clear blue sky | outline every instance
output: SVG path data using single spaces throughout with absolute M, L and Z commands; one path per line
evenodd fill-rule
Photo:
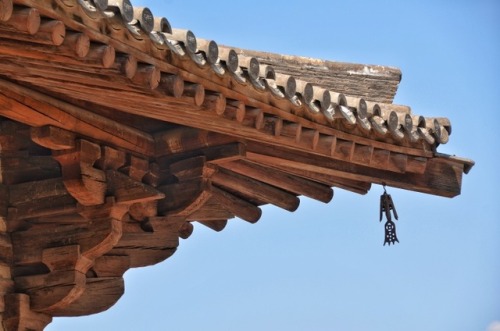
M 397 227 L 400 244 L 383 248 L 383 225 L 378 222 L 378 204 L 382 188 L 374 185 L 368 195 L 362 196 L 337 189 L 332 203 L 324 204 L 303 198 L 297 212 L 290 213 L 271 206 L 265 207 L 262 219 L 254 226 L 235 218 L 221 234 L 198 225 L 189 240 L 182 241 L 176 255 L 156 266 L 129 271 L 126 275 L 126 293 L 113 308 L 96 316 L 55 320 L 47 330 L 120 330 L 124 331 L 157 330 L 320 331 L 324 330 L 417 331 L 486 331 L 494 321 L 500 321 L 500 177 L 498 167 L 500 160 L 500 1 L 444 1 L 434 0 L 404 1 L 243 1 L 135 0 L 132 4 L 149 6 L 156 15 L 167 16 L 173 27 L 191 29 L 197 36 L 237 47 L 349 62 L 397 66 L 403 71 L 403 77 L 395 102 L 411 106 L 414 112 L 427 116 L 445 116 L 451 119 L 453 131 L 448 144 L 440 147 L 439 151 L 475 159 L 477 165 L 464 178 L 462 195 L 449 199 L 389 188 L 400 216 Z

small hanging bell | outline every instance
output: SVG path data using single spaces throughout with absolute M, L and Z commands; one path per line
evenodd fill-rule
M 385 235 L 384 246 L 387 244 L 391 245 L 396 243 L 400 241 L 397 239 L 395 223 L 392 221 L 392 217 L 391 212 L 392 211 L 396 220 L 398 220 L 398 216 L 393 202 L 391 197 L 386 191 L 385 184 L 383 184 L 384 192 L 381 196 L 380 205 L 380 221 L 382 221 L 383 216 L 384 212 L 387 220 L 385 226 Z

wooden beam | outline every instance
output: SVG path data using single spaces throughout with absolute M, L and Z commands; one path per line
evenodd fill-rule
M 101 146 L 101 158 L 94 164 L 96 168 L 104 171 L 112 169 L 117 170 L 123 167 L 126 163 L 127 154 L 123 151 L 112 148 L 108 146 Z
M 95 260 L 92 270 L 98 277 L 121 277 L 130 267 L 130 256 L 108 255 L 103 255 Z
M 188 239 L 191 235 L 193 233 L 194 227 L 191 222 L 183 222 L 179 229 L 178 234 L 179 232 L 179 237 L 183 239 Z
M 101 151 L 100 146 L 84 140 L 77 140 L 75 144 L 75 148 L 70 150 L 54 151 L 53 156 L 61 165 L 63 180 L 65 186 L 69 193 L 81 204 L 86 206 L 103 204 L 105 199 L 106 185 L 106 178 L 104 172 L 93 167 L 94 163 L 101 158 Z
M 260 208 L 246 201 L 241 199 L 226 191 L 215 186 L 211 186 L 210 191 L 215 200 L 222 205 L 230 212 L 240 218 L 248 222 L 252 223 L 256 223 L 260 219 L 262 212 Z
M 6 233 L 7 231 L 7 220 L 9 201 L 9 187 L 6 185 L 0 184 L 0 233 Z M 0 177 L 0 182 L 2 182 L 1 179 Z
M 117 203 L 133 204 L 154 201 L 165 198 L 165 195 L 152 187 L 148 185 L 144 184 L 114 170 L 108 170 L 106 173 L 106 180 L 108 184 L 107 191 L 114 195 Z
M 145 86 L 151 89 L 155 89 L 159 86 L 161 79 L 161 72 L 156 66 L 143 64 L 139 64 L 136 69 L 134 74 L 131 79 L 133 83 L 141 86 Z
M 189 127 L 181 127 L 178 128 L 159 133 L 154 136 L 157 156 L 169 155 L 191 151 L 214 146 L 235 142 L 237 139 L 231 136 Z
M 31 126 L 37 126 L 52 125 L 79 134 L 103 141 L 139 154 L 150 156 L 154 155 L 154 144 L 151 136 L 143 132 L 103 117 L 36 91 L 5 80 L 0 79 L 0 114 L 4 116 Z
M 4 10 L 3 17 L 11 16 L 9 19 L 2 23 L 2 27 L 8 27 L 15 32 L 23 32 L 29 35 L 33 35 L 39 31 L 41 21 L 40 14 L 38 10 L 34 8 L 29 8 L 15 7 L 12 9 L 12 4 L 7 4 L 7 6 L 3 5 L 2 8 Z
M 258 91 L 249 90 L 247 87 L 241 86 L 232 87 L 230 80 L 226 79 L 219 82 L 204 82 L 202 70 L 206 68 L 196 68 L 196 65 L 189 61 L 182 62 L 182 59 L 173 58 L 172 63 L 162 62 L 159 66 L 162 71 L 178 74 L 181 78 L 191 82 L 204 85 L 208 89 L 225 93 L 232 98 L 249 101 L 252 107 L 258 108 L 262 108 L 266 112 L 270 112 L 275 114 L 280 112 L 268 104 L 262 107 L 263 97 L 258 96 Z M 118 37 L 122 36 L 123 32 L 117 31 L 109 31 L 110 36 L 104 35 L 97 29 L 91 33 L 92 38 L 101 42 L 107 42 L 120 49 L 121 52 L 129 53 L 135 56 L 139 55 L 143 58 L 147 57 L 143 52 L 148 49 L 148 45 L 135 45 L 134 40 L 128 41 L 130 44 L 125 44 L 114 41 L 111 37 Z M 77 31 L 80 23 L 69 18 L 64 21 L 67 26 Z M 163 53 L 154 54 L 155 57 L 162 58 Z M 281 115 L 291 118 L 293 114 L 289 113 Z M 172 68 L 172 64 L 178 65 L 183 69 L 176 68 Z M 51 9 L 42 4 L 39 6 L 49 10 Z M 150 58 L 148 62 L 156 62 L 154 58 Z M 250 94 L 245 98 L 245 91 Z M 289 105 L 284 111 L 289 111 Z M 137 46 L 136 50 L 130 46 Z M 322 121 L 321 124 L 328 124 Z
M 113 46 L 95 43 L 91 43 L 89 50 L 85 58 L 85 61 L 89 61 L 90 63 L 99 65 L 100 67 L 107 68 L 111 68 L 115 61 L 116 56 L 116 52 Z
M 304 195 L 316 200 L 317 200 L 327 203 L 333 198 L 333 190 L 329 187 L 320 183 L 292 175 L 285 172 L 279 171 L 273 168 L 263 166 L 249 161 L 242 160 L 223 164 L 221 166 L 234 172 L 274 186 L 299 195 Z
M 168 165 L 168 169 L 170 173 L 176 177 L 179 182 L 182 182 L 194 179 L 200 179 L 204 177 L 206 160 L 206 157 L 202 156 L 194 156 L 194 157 L 177 160 L 174 161 Z
M 292 194 L 258 180 L 227 170 L 219 169 L 210 178 L 213 184 L 225 189 L 236 192 L 252 200 L 256 200 L 260 202 L 269 203 L 289 211 L 294 211 L 298 208 L 300 201 L 296 196 Z
M 25 204 L 34 202 L 45 199 L 53 200 L 59 197 L 68 196 L 69 194 L 64 185 L 62 178 L 55 178 L 51 179 L 47 179 L 38 181 L 27 182 L 13 185 L 9 185 L 8 189 L 9 195 L 8 202 L 10 207 L 26 206 Z
M 135 155 L 127 155 L 127 164 L 123 167 L 120 168 L 120 171 L 124 173 L 132 179 L 136 181 L 141 182 L 144 176 L 148 173 L 149 169 L 149 161 L 146 159 L 134 156 Z
M 55 46 L 60 46 L 64 41 L 66 32 L 64 24 L 61 21 L 45 19 L 38 22 L 34 21 L 37 18 L 31 12 L 27 12 L 27 16 L 21 16 L 15 18 L 26 20 L 18 23 L 21 24 L 23 30 L 11 31 L 2 29 L 3 26 L 0 26 L 0 38 L 15 40 L 21 43 L 27 42 Z M 30 33 L 36 30 L 34 34 Z
M 85 290 L 80 297 L 64 308 L 58 309 L 53 312 L 53 316 L 81 316 L 99 313 L 108 309 L 116 303 L 124 293 L 124 281 L 122 277 L 98 277 L 94 278 L 86 278 Z
M 58 51 L 66 51 L 70 54 L 75 54 L 77 57 L 82 58 L 86 57 L 89 52 L 90 48 L 90 40 L 87 35 L 83 33 L 73 32 L 66 32 L 66 36 L 63 43 L 59 46 Z
M 457 196 L 460 192 L 463 164 L 452 162 L 448 160 L 437 158 L 430 159 L 427 163 L 426 171 L 422 174 L 405 173 L 401 173 L 380 169 L 371 168 L 339 160 L 334 162 L 327 157 L 315 156 L 306 153 L 281 149 L 262 145 L 258 146 L 251 144 L 247 146 L 247 159 L 270 166 L 285 167 L 289 167 L 297 170 L 310 171 L 329 176 L 344 178 L 349 180 L 360 181 L 370 183 L 384 184 L 404 189 L 448 197 Z
M 30 129 L 31 139 L 36 143 L 41 146 L 45 147 L 52 150 L 62 150 L 71 149 L 75 147 L 75 136 L 73 133 L 54 126 L 49 125 L 41 127 L 33 127 Z
M 196 106 L 200 106 L 204 104 L 205 98 L 205 90 L 203 86 L 204 85 L 198 84 L 186 83 L 184 86 L 184 97 L 191 98 L 192 98 L 193 102 Z
M 217 232 L 219 232 L 223 230 L 226 226 L 228 221 L 225 219 L 221 219 L 223 220 L 213 220 L 197 221 L 201 224 Z
M 31 310 L 29 295 L 22 293 L 10 293 L 5 295 L 4 299 L 6 303 L 5 310 L 2 315 L 2 326 L 7 330 L 37 330 L 35 331 L 43 330 L 52 320 L 52 316 L 45 314 L 36 312 Z
M 28 81 L 33 84 L 39 84 L 59 93 L 65 94 L 70 93 L 75 97 L 88 99 L 91 94 L 94 101 L 101 105 L 112 107 L 117 106 L 110 101 L 114 99 L 120 100 L 123 111 L 190 126 L 205 128 L 210 113 L 205 113 L 198 107 L 191 105 L 180 99 L 170 99 L 165 95 L 161 96 L 165 103 L 151 102 L 151 96 L 143 95 L 141 91 L 129 92 L 125 95 L 122 91 L 108 90 L 105 98 L 101 96 L 101 90 L 66 80 L 63 85 L 59 86 L 48 82 L 41 82 L 44 78 L 24 76 L 19 78 Z M 335 135 L 342 139 L 354 141 L 358 143 L 419 156 L 430 155 L 424 150 L 385 143 L 347 133 L 327 126 L 314 123 L 296 114 L 284 113 L 280 112 L 281 117 L 292 123 L 298 123 L 305 127 L 318 130 L 319 134 Z M 278 145 L 286 145 L 293 148 L 305 149 L 293 139 L 277 139 L 260 130 L 254 128 L 239 125 L 238 130 L 232 127 L 238 123 L 227 120 L 218 120 L 212 124 L 212 130 L 226 133 L 243 138 L 261 141 Z M 146 113 L 144 107 L 139 108 L 135 106 L 139 101 L 147 103 L 152 107 L 148 107 Z M 259 107 L 264 112 L 275 113 L 275 109 L 270 109 L 270 105 Z M 182 107 L 183 111 L 179 112 L 178 107 Z
M 117 55 L 113 47 L 90 41 L 86 34 L 69 32 L 61 45 L 57 47 L 57 52 L 53 52 L 55 46 L 40 42 L 33 42 L 29 43 L 17 41 L 10 36 L 4 36 L 0 45 L 0 52 L 5 60 L 11 60 L 10 67 L 15 68 L 29 63 L 31 67 L 38 63 L 40 72 L 43 64 L 48 68 L 46 76 L 56 77 L 62 73 L 55 69 L 50 76 L 50 68 L 57 67 L 60 71 L 63 67 L 66 71 L 80 72 L 88 74 L 102 74 L 102 68 L 116 68 L 114 81 L 119 80 L 122 74 L 129 78 L 135 73 L 133 64 L 137 64 L 136 58 L 131 58 L 134 62 L 127 64 L 124 60 L 124 55 Z M 29 37 L 34 39 L 37 35 Z M 4 70 L 8 66 L 3 66 Z M 90 81 L 89 76 L 86 81 Z M 3 36 L 0 32 L 0 38 Z
M 155 264 L 164 260 L 171 256 L 176 250 L 179 243 L 179 233 L 180 221 L 166 217 L 150 217 L 147 222 L 141 223 L 135 221 L 123 222 L 123 232 L 122 236 L 116 245 L 109 253 L 111 255 L 125 255 L 130 257 L 130 268 L 141 267 Z
M 229 219 L 234 218 L 234 215 L 224 208 L 224 206 L 219 203 L 212 197 L 199 209 L 187 217 L 187 221 L 212 221 L 225 220 Z
M 30 295 L 30 305 L 35 311 L 48 313 L 52 315 L 54 310 L 66 305 L 81 296 L 85 289 L 85 275 L 75 270 L 62 270 L 40 275 L 24 276 L 15 278 L 16 285 L 19 291 Z
M 265 166 L 276 170 L 282 172 L 308 180 L 320 183 L 329 187 L 336 187 L 359 194 L 366 194 L 369 190 L 371 186 L 371 183 L 364 182 L 360 181 L 356 181 L 335 176 L 327 175 L 313 171 L 309 170 L 290 167 L 283 165 L 276 165 L 266 164 Z
M 222 164 L 236 160 L 243 159 L 245 156 L 246 150 L 244 145 L 240 143 L 233 143 L 222 145 L 209 147 L 177 154 L 164 156 L 157 159 L 159 165 L 161 169 L 165 169 L 169 168 L 172 170 L 172 165 L 181 161 L 193 158 L 198 158 L 203 157 L 204 163 L 217 164 Z
M 171 216 L 182 216 L 186 217 L 201 208 L 204 204 L 211 196 L 208 183 L 200 179 L 193 179 L 191 180 L 187 180 L 180 183 L 169 184 L 158 187 L 158 190 L 164 193 L 166 197 L 165 199 L 159 201 L 158 206 L 158 212 L 160 215 Z
M 161 76 L 159 85 L 158 90 L 176 98 L 180 98 L 184 91 L 184 82 L 179 76 L 171 74 L 163 73 Z
M 13 5 L 12 0 L 0 0 L 0 22 L 4 22 L 9 20 L 11 18 L 13 11 Z
M 222 115 L 226 109 L 227 103 L 225 96 L 221 93 L 216 93 L 212 92 L 205 95 L 205 99 L 203 103 L 203 107 L 208 110 L 215 112 L 218 115 Z

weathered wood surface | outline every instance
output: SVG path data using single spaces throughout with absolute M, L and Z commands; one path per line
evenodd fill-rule
M 98 313 L 107 310 L 117 302 L 124 292 L 124 281 L 122 277 L 99 277 L 95 278 L 86 278 L 85 290 L 79 298 L 72 302 L 69 306 L 62 309 L 60 311 L 56 310 L 53 312 L 53 316 L 80 316 Z
M 94 163 L 101 158 L 101 151 L 100 146 L 85 140 L 77 140 L 74 149 L 61 151 L 54 151 L 54 157 L 61 165 L 63 179 L 66 189 L 70 192 L 72 196 L 76 198 L 80 204 L 87 206 L 103 204 L 105 202 L 106 182 L 105 172 L 93 167 Z
M 30 307 L 30 298 L 27 294 L 13 293 L 5 295 L 5 301 L 8 303 L 2 317 L 2 326 L 6 331 L 29 330 L 42 330 L 52 321 L 52 317 L 49 315 L 32 311 Z
M 219 169 L 210 177 L 213 184 L 232 192 L 236 192 L 247 200 L 256 202 L 259 204 L 265 204 L 269 203 L 289 211 L 294 211 L 298 208 L 300 201 L 296 196 L 278 188 L 234 172 L 222 169 Z
M 399 69 L 392 67 L 373 65 L 365 65 L 337 62 L 294 56 L 284 55 L 234 48 L 238 54 L 257 58 L 263 64 L 272 65 L 276 73 L 291 75 L 327 89 L 353 96 L 361 97 L 378 102 L 391 103 L 394 98 L 402 75 Z
M 80 108 L 35 91 L 4 80 L 0 79 L 0 114 L 18 121 L 35 127 L 47 125 L 52 125 L 58 127 L 94 138 L 113 143 L 120 147 L 143 154 L 150 155 L 153 153 L 152 137 L 137 130 L 130 128 L 125 125 L 113 122 L 101 116 L 91 113 Z
M 312 160 L 306 153 L 285 151 L 276 148 L 264 147 L 260 146 L 255 148 L 252 145 L 247 152 L 247 158 L 252 161 L 275 167 L 289 167 L 298 170 L 315 172 L 324 175 L 369 183 L 385 184 L 396 187 L 448 197 L 453 197 L 460 194 L 463 166 L 458 166 L 452 162 L 450 163 L 445 160 L 433 159 L 429 160 L 424 174 L 409 174 L 393 172 L 383 169 L 378 169 L 354 164 L 344 161 L 331 162 L 330 158 L 322 157 L 316 157 Z
M 255 205 L 228 192 L 215 186 L 210 187 L 210 191 L 214 199 L 219 203 L 224 206 L 225 209 L 236 216 L 248 222 L 253 223 L 257 222 L 260 218 L 262 214 L 261 209 Z
M 155 264 L 160 262 L 171 256 L 175 252 L 179 242 L 179 229 L 182 222 L 174 218 L 158 217 L 150 217 L 144 225 L 135 221 L 123 223 L 123 233 L 121 238 L 109 254 L 129 257 L 130 267 L 141 267 Z
M 161 72 L 187 82 L 187 86 L 198 86 L 209 91 L 208 95 L 222 93 L 232 99 L 243 101 L 253 108 L 281 116 L 287 117 L 293 114 L 298 115 L 300 122 L 307 120 L 328 126 L 332 124 L 327 103 L 328 91 L 310 87 L 310 82 L 304 82 L 308 89 L 299 88 L 300 96 L 305 102 L 305 106 L 297 109 L 297 103 L 291 100 L 297 97 L 292 97 L 288 105 L 271 97 L 276 89 L 276 86 L 267 93 L 261 93 L 262 80 L 268 81 L 264 85 L 271 86 L 271 80 L 280 80 L 272 67 L 260 65 L 257 57 L 240 55 L 233 49 L 221 48 L 220 57 L 233 75 L 211 75 L 208 79 L 203 60 L 199 61 L 200 58 L 213 56 L 216 44 L 210 43 L 212 51 L 197 53 L 196 37 L 188 31 L 179 31 L 174 29 L 176 34 L 171 36 L 177 43 L 174 48 L 166 39 L 167 48 L 150 47 L 156 43 L 156 35 L 150 33 L 150 24 L 146 24 L 136 31 L 131 26 L 124 28 L 125 22 L 119 22 L 119 17 L 110 17 L 106 20 L 99 19 L 87 12 L 80 12 L 81 6 L 57 8 L 56 12 L 50 6 L 36 3 L 37 9 L 43 14 L 51 14 L 58 17 L 66 26 L 75 31 L 84 30 L 98 44 L 110 47 L 130 57 L 134 57 L 147 65 L 158 67 Z M 183 102 L 186 97 L 188 102 L 197 105 L 202 103 L 201 92 L 194 97 L 189 90 L 183 97 L 178 92 L 176 97 Z M 400 130 L 391 130 L 392 136 L 383 138 L 391 144 L 398 141 L 405 146 L 409 142 L 400 137 L 404 132 Z M 344 117 L 351 125 L 355 123 L 354 112 L 342 104 L 339 108 Z M 380 74 L 381 68 L 373 66 L 363 66 L 363 75 L 376 76 Z M 415 143 L 425 134 L 418 131 L 408 133 L 410 143 Z M 371 131 L 371 126 L 360 118 L 360 124 L 363 129 L 356 133 L 363 135 Z M 437 139 L 443 143 L 447 141 L 446 133 L 440 128 L 433 133 L 443 138 Z M 242 70 L 250 78 L 252 89 L 240 78 Z M 80 15 L 84 23 L 71 20 L 72 15 Z M 140 80 L 144 88 L 151 87 L 147 80 Z M 345 69 L 353 76 L 360 71 Z M 174 56 L 165 56 L 166 49 L 173 52 Z M 318 104 L 324 115 L 318 116 Z M 112 29 L 103 29 L 108 23 Z M 233 78 L 240 83 L 233 84 Z M 385 132 L 385 125 L 381 122 L 382 128 Z M 101 31 L 105 31 L 109 34 L 105 36 Z M 25 5 L 34 5 L 28 1 Z M 165 58 L 169 61 L 157 61 Z M 444 126 L 449 135 L 448 126 Z M 127 76 L 133 78 L 130 72 Z M 114 80 L 121 80 L 115 76 Z M 149 43 L 144 41 L 150 38 Z M 102 62 L 101 66 L 107 67 Z M 338 64 L 342 67 L 346 64 Z M 311 127 L 311 123 L 305 127 Z M 213 59 L 208 62 L 214 63 Z M 188 53 L 188 57 L 183 56 Z
M 269 105 L 264 105 L 265 109 L 266 107 L 269 112 Z M 197 104 L 197 102 L 195 99 L 194 103 Z M 325 124 L 327 123 L 323 121 L 323 124 Z M 250 101 L 252 100 L 248 100 L 246 101 Z M 257 108 L 258 110 L 258 105 Z M 170 76 L 172 76 L 171 74 Z M 19 69 L 19 68 L 18 67 L 18 69 Z M 206 83 L 205 82 L 205 84 L 206 84 Z M 255 108 L 255 107 L 254 106 L 254 108 Z M 275 109 L 275 111 L 276 111 L 276 110 Z M 279 111 L 278 110 L 278 112 L 279 112 Z M 315 118 L 315 120 L 316 120 L 316 119 Z M 320 122 L 321 122 L 321 121 L 320 120 Z M 309 125 L 310 127 L 310 124 Z
M 198 221 L 202 220 L 207 221 L 229 219 L 235 216 L 225 209 L 223 205 L 219 203 L 212 197 L 199 209 L 187 217 L 187 221 Z
M 333 191 L 329 186 L 323 185 L 313 181 L 307 180 L 282 172 L 275 170 L 271 168 L 262 166 L 258 164 L 242 160 L 224 164 L 221 166 L 241 175 L 244 175 L 271 185 L 285 189 L 298 195 L 304 195 L 317 200 L 327 203 L 333 198 Z
M 200 224 L 204 225 L 213 230 L 219 232 L 223 230 L 226 226 L 229 220 L 223 219 L 214 220 L 216 219 L 212 220 L 209 220 L 199 221 Z
M 62 87 L 54 86 L 53 89 L 57 89 L 64 93 L 71 91 L 76 97 L 95 102 L 104 107 L 115 107 L 117 104 L 116 100 L 121 100 L 120 108 L 137 115 L 145 115 L 149 117 L 200 128 L 205 128 L 207 123 L 212 123 L 212 129 L 230 136 L 235 136 L 241 139 L 249 139 L 257 141 L 261 141 L 279 146 L 284 145 L 297 149 L 310 151 L 320 154 L 324 154 L 321 149 L 314 150 L 314 138 L 308 143 L 306 138 L 305 143 L 299 139 L 301 135 L 291 136 L 287 134 L 281 136 L 281 131 L 269 132 L 257 129 L 253 123 L 249 126 L 241 125 L 246 123 L 238 123 L 235 118 L 221 118 L 195 108 L 186 104 L 182 105 L 183 113 L 178 112 L 179 104 L 167 99 L 161 104 L 151 104 L 147 110 L 136 102 L 140 100 L 146 103 L 149 97 L 131 92 L 125 94 L 118 92 L 108 91 L 106 97 L 97 95 L 101 89 L 85 87 L 71 87 L 75 83 L 65 82 Z M 317 130 L 318 138 L 322 136 L 335 136 L 350 141 L 355 141 L 360 144 L 375 146 L 379 148 L 412 155 L 429 157 L 429 152 L 412 148 L 389 144 L 342 132 L 338 130 L 322 126 L 317 126 L 300 118 L 294 117 L 289 124 L 304 130 L 310 129 Z M 5 103 L 5 110 L 3 114 L 16 120 L 26 121 L 15 113 L 6 111 L 12 107 L 12 103 Z M 116 142 L 117 146 L 127 146 L 127 148 L 137 150 L 144 145 L 148 148 L 146 143 L 137 143 L 136 147 L 130 146 L 130 142 Z M 42 118 L 39 123 L 57 125 L 56 123 L 46 121 Z M 288 114 L 283 118 L 289 118 Z M 266 122 L 265 116 L 262 121 Z
M 191 31 L 172 29 L 166 18 L 155 18 L 147 8 L 133 8 L 128 1 L 72 2 L 68 1 L 0 0 L 0 115 L 24 124 L 0 120 L 0 319 L 7 330 L 42 330 L 52 316 L 73 316 L 100 312 L 112 306 L 124 292 L 123 273 L 129 268 L 155 264 L 173 255 L 182 239 L 190 238 L 196 221 L 216 231 L 223 230 L 234 216 L 254 224 L 261 216 L 260 205 L 270 203 L 292 212 L 298 207 L 300 194 L 328 203 L 333 198 L 333 186 L 364 194 L 373 182 L 449 197 L 460 193 L 462 171 L 469 171 L 472 162 L 435 154 L 436 145 L 447 142 L 452 129 L 448 119 L 414 116 L 409 107 L 391 104 L 401 76 L 399 70 L 387 67 L 347 64 L 219 47 L 215 42 L 197 39 Z

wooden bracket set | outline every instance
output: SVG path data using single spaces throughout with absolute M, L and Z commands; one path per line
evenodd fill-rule
M 54 316 L 77 316 L 101 312 L 112 306 L 124 292 L 123 275 L 128 269 L 156 264 L 172 256 L 179 244 L 179 238 L 188 239 L 193 234 L 195 222 L 221 232 L 234 217 L 255 224 L 262 216 L 261 205 L 270 204 L 293 213 L 298 207 L 302 195 L 328 204 L 334 196 L 333 187 L 366 194 L 373 183 L 448 197 L 460 195 L 462 176 L 475 164 L 470 160 L 437 153 L 436 147 L 448 141 L 452 126 L 447 118 L 429 118 L 412 114 L 410 107 L 391 104 L 401 77 L 400 69 L 314 60 L 219 46 L 215 41 L 197 38 L 192 31 L 172 28 L 165 17 L 155 17 L 149 9 L 135 7 L 127 0 L 0 0 L 0 331 L 43 330 Z

